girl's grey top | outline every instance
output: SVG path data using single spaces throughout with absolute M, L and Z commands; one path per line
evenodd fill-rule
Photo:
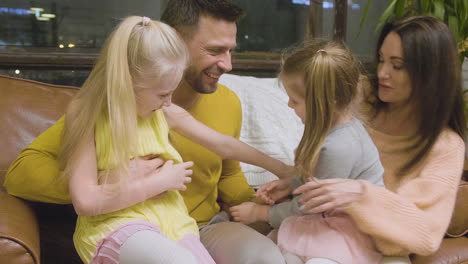
M 326 138 L 322 147 L 318 161 L 313 175 L 319 179 L 341 178 L 366 180 L 377 185 L 383 185 L 383 174 L 384 170 L 380 161 L 378 151 L 372 140 L 361 122 L 354 118 L 353 119 L 332 129 Z M 285 202 L 272 206 L 269 211 L 269 222 L 274 228 L 278 228 L 283 220 L 288 216 L 304 214 L 299 209 L 301 205 L 298 200 L 299 196 L 295 196 L 291 201 Z M 294 177 L 292 181 L 293 188 L 299 187 L 302 183 L 299 177 Z

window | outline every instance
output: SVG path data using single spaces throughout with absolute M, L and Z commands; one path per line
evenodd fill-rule
M 105 39 L 122 17 L 133 15 L 143 15 L 159 20 L 165 1 L 148 0 L 139 2 L 120 0 L 101 0 L 97 1 L 83 0 L 13 0 L 7 1 L 1 0 L 0 7 L 0 74 L 2 74 L 58 84 L 75 85 L 80 86 L 87 76 Z
M 80 85 L 88 74 L 106 37 L 122 17 L 130 15 L 144 15 L 158 20 L 168 0 L 143 0 L 139 1 L 121 0 L 101 0 L 97 1 L 81 0 L 0 0 L 0 73 L 19 77 L 60 84 Z M 239 74 L 261 76 L 275 76 L 280 60 L 280 52 L 289 45 L 299 42 L 308 36 L 327 38 L 333 38 L 336 3 L 346 4 L 347 18 L 345 22 L 347 43 L 355 53 L 361 56 L 371 56 L 375 42 L 376 35 L 374 30 L 377 19 L 390 0 L 372 1 L 367 20 L 358 39 L 359 19 L 368 0 L 233 0 L 246 11 L 246 16 L 238 25 L 238 43 L 233 59 L 234 73 Z

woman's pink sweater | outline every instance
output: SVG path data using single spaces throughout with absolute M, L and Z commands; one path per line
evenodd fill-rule
M 400 177 L 396 176 L 397 170 L 410 159 L 411 152 L 401 152 L 410 142 L 408 137 L 387 135 L 367 127 L 368 131 L 379 151 L 381 161 L 385 170 L 384 175 L 384 181 L 386 188 L 373 185 L 363 181 L 365 189 L 362 199 L 351 204 L 346 210 L 351 216 L 362 231 L 370 235 L 373 239 L 378 249 L 385 255 L 406 255 L 410 253 L 421 255 L 429 255 L 438 249 L 449 224 L 454 206 L 457 188 L 460 181 L 463 168 L 465 148 L 463 140 L 452 130 L 446 129 L 442 132 L 426 159 L 408 173 Z

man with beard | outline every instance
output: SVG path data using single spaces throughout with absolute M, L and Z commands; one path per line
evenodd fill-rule
M 241 127 L 242 115 L 240 103 L 236 95 L 225 86 L 217 84 L 221 75 L 232 70 L 231 54 L 236 45 L 237 22 L 244 16 L 244 11 L 229 0 L 170 0 L 160 20 L 176 28 L 186 43 L 191 57 L 191 62 L 181 83 L 174 93 L 172 102 L 186 109 L 198 120 L 224 134 L 239 137 Z M 201 240 L 217 263 L 257 263 L 284 263 L 281 253 L 271 240 L 245 225 L 230 221 L 225 212 L 221 211 L 218 201 L 228 206 L 232 206 L 252 199 L 254 192 L 247 183 L 238 161 L 225 160 L 197 144 L 172 132 L 172 143 L 184 159 L 194 161 L 192 180 L 186 191 L 181 193 L 185 200 L 189 213 L 199 223 Z

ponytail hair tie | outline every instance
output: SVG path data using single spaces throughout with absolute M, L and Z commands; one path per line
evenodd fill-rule
M 326 54 L 326 50 L 322 49 L 319 49 L 319 51 L 318 49 L 316 53 L 325 52 Z
M 145 16 L 143 16 L 142 19 L 142 25 L 144 26 L 148 25 L 148 24 L 151 20 L 151 19 Z

